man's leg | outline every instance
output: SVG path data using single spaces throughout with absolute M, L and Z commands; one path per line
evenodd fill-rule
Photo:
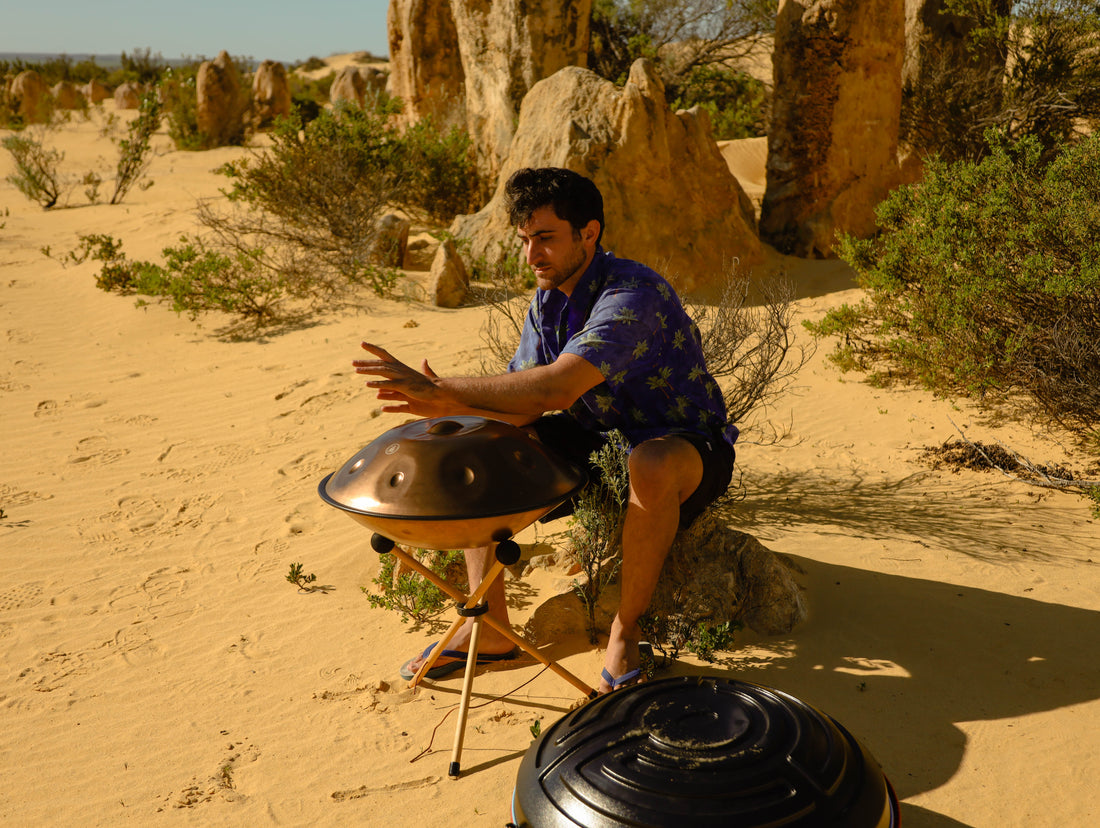
M 493 549 L 488 547 L 464 550 L 471 593 L 477 590 L 495 560 Z M 488 624 L 483 624 L 479 638 L 478 652 L 483 655 L 508 653 L 514 648 L 514 644 Z M 509 617 L 507 608 L 503 573 L 491 585 L 485 597 L 489 605 L 488 613 L 504 625 L 509 625 Z M 448 644 L 447 649 L 463 652 L 467 651 L 473 622 L 469 617 Z M 409 669 L 414 672 L 418 670 L 424 659 L 418 657 L 409 664 Z M 441 666 L 452 660 L 440 657 L 435 666 Z
M 678 529 L 681 505 L 698 487 L 703 475 L 703 463 L 699 452 L 687 440 L 671 436 L 645 441 L 631 452 L 629 463 L 630 490 L 623 531 L 623 560 L 620 578 L 621 586 L 620 606 L 611 627 L 605 662 L 607 673 L 616 678 L 639 666 L 638 645 L 642 634 L 637 622 L 650 603 L 664 562 Z M 600 691 L 607 692 L 612 689 L 606 680 L 601 680 Z

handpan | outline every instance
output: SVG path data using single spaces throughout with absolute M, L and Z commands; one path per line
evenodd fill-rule
M 586 482 L 586 472 L 546 448 L 528 431 L 502 422 L 473 415 L 417 420 L 389 430 L 367 445 L 318 485 L 321 498 L 380 535 L 408 545 L 432 549 L 465 549 L 491 545 L 508 539 L 576 493 Z

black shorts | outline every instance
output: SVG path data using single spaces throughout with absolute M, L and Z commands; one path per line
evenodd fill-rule
M 696 448 L 703 462 L 702 478 L 697 488 L 680 506 L 679 528 L 686 528 L 713 502 L 728 489 L 732 477 L 735 455 L 733 447 L 720 436 L 709 437 L 689 432 L 678 432 L 672 435 L 686 440 Z M 591 455 L 607 444 L 606 435 L 585 429 L 572 418 L 563 414 L 554 414 L 541 417 L 530 425 L 541 442 L 566 459 L 587 470 L 590 479 L 598 478 L 600 471 L 590 460 Z M 572 514 L 576 495 L 539 520 L 544 523 Z

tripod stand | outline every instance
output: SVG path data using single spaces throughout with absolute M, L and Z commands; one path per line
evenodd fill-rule
M 469 616 L 474 619 L 470 639 L 451 760 L 448 771 L 449 777 L 456 778 L 460 775 L 460 759 L 477 661 L 477 650 L 481 626 L 483 621 L 518 647 L 567 681 L 589 698 L 596 697 L 596 691 L 571 673 L 547 657 L 529 642 L 519 636 L 507 626 L 488 614 L 488 604 L 483 599 L 494 581 L 501 576 L 505 568 L 516 563 L 520 556 L 519 546 L 511 538 L 496 542 L 494 549 L 494 562 L 476 590 L 467 596 L 404 550 L 390 539 L 375 532 L 371 540 L 372 549 L 381 554 L 393 553 L 403 565 L 424 577 L 455 600 L 459 616 L 441 641 L 434 648 L 411 681 L 409 687 L 416 687 Z

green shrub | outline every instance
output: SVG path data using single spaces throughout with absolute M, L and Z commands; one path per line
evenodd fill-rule
M 177 313 L 186 312 L 193 317 L 204 311 L 219 311 L 239 315 L 261 323 L 273 320 L 287 295 L 286 286 L 277 274 L 264 265 L 262 251 L 222 251 L 210 249 L 202 241 L 182 236 L 178 247 L 168 247 L 163 250 L 164 265 L 126 259 L 120 242 L 109 235 L 81 235 L 79 247 L 68 254 L 67 260 L 80 264 L 88 259 L 104 262 L 96 281 L 97 287 L 125 295 L 137 295 L 167 300 Z
M 403 622 L 434 625 L 438 616 L 450 606 L 449 596 L 418 573 L 399 570 L 400 562 L 393 554 L 385 554 L 380 557 L 380 572 L 372 581 L 379 591 L 373 595 L 363 588 L 371 606 L 399 612 Z M 445 579 L 460 580 L 458 573 L 464 573 L 464 554 L 459 551 L 441 551 L 417 549 L 409 551 L 418 561 Z M 463 592 L 467 591 L 468 585 L 459 581 L 455 587 Z
M 312 55 L 311 57 L 299 64 L 292 67 L 292 69 L 300 69 L 304 71 L 309 72 L 325 68 L 327 64 L 323 59 Z
M 161 119 L 161 105 L 155 88 L 145 94 L 140 103 L 139 114 L 129 123 L 127 137 L 118 142 L 119 158 L 116 168 L 115 189 L 110 201 L 112 205 L 121 203 L 134 185 L 140 182 L 146 186 L 151 186 L 151 182 L 141 182 L 151 162 L 151 139 L 159 127 Z
M 12 183 L 28 198 L 39 203 L 45 210 L 56 205 L 62 193 L 62 182 L 58 167 L 65 155 L 57 150 L 45 148 L 41 142 L 22 134 L 15 134 L 3 138 L 0 145 L 12 154 L 17 171 L 7 176 L 7 180 Z
M 729 140 L 764 136 L 766 112 L 768 98 L 765 84 L 744 73 L 730 70 L 717 66 L 699 66 L 692 69 L 670 105 L 673 110 L 687 109 L 697 105 L 708 112 L 715 140 Z
M 151 86 L 156 85 L 169 67 L 160 53 L 152 53 L 149 47 L 135 49 L 130 53 L 122 52 L 120 56 L 119 67 L 111 72 L 105 81 L 106 85 L 114 88 L 124 83 L 129 82 Z
M 288 82 L 290 90 L 292 110 L 303 125 L 307 124 L 319 116 L 329 102 L 331 86 L 335 79 L 335 72 L 330 72 L 318 79 L 308 79 L 293 71 L 288 77 Z
M 168 128 L 168 132 L 177 149 L 188 151 L 203 150 L 210 141 L 199 129 L 198 124 L 196 83 L 198 66 L 193 64 L 167 71 L 159 86 Z
M 1091 133 L 1100 123 L 1100 60 L 1096 59 L 1100 36 L 1100 8 L 1094 0 L 996 0 L 945 0 L 941 13 L 948 15 L 957 37 L 933 38 L 919 45 L 920 73 L 908 79 L 903 93 L 901 124 L 903 139 L 921 153 L 937 154 L 946 160 L 979 159 L 987 150 L 984 133 L 993 128 L 1014 140 L 1026 134 L 1035 135 L 1042 145 L 1045 160 L 1063 143 Z
M 261 247 L 276 246 L 288 251 L 304 281 L 312 278 L 315 286 L 334 294 L 351 284 L 369 284 L 378 294 L 386 294 L 393 285 L 392 272 L 377 267 L 378 222 L 386 210 L 395 207 L 439 219 L 453 217 L 456 208 L 468 206 L 475 178 L 468 164 L 469 141 L 460 133 L 438 134 L 429 123 L 403 134 L 388 124 L 389 116 L 395 112 L 398 102 L 380 97 L 375 107 L 362 108 L 343 101 L 305 125 L 296 115 L 278 122 L 271 135 L 272 147 L 226 165 L 220 171 L 233 181 L 228 196 L 236 210 L 221 214 L 207 209 L 200 219 L 224 239 L 254 238 Z
M 205 213 L 201 220 L 226 238 L 256 237 L 262 244 L 287 246 L 312 259 L 317 278 L 334 290 L 338 287 L 337 275 L 344 283 L 361 281 L 373 257 L 378 221 L 387 206 L 397 200 L 409 173 L 402 168 L 399 148 L 386 124 L 386 113 L 362 109 L 341 103 L 332 111 L 326 110 L 304 127 L 297 117 L 279 120 L 271 134 L 272 148 L 225 165 L 219 171 L 231 179 L 230 202 L 243 209 L 223 214 Z
M 590 643 L 596 643 L 598 632 L 595 616 L 598 600 L 604 589 L 618 573 L 621 563 L 621 532 L 629 491 L 628 468 L 629 446 L 624 436 L 619 431 L 612 431 L 607 444 L 592 455 L 590 463 L 600 470 L 599 477 L 590 480 L 577 499 L 567 534 L 570 554 L 581 569 L 585 580 L 573 582 L 573 589 L 585 610 Z
M 1081 434 L 1095 433 L 1100 415 L 1100 135 L 1064 148 L 1050 165 L 1041 164 L 1042 144 L 1030 135 L 1012 145 L 990 134 L 989 155 L 980 162 L 929 163 L 924 181 L 896 190 L 876 211 L 881 233 L 869 241 L 843 237 L 839 254 L 854 267 L 868 296 L 856 306 L 844 306 L 808 328 L 817 336 L 843 336 L 837 359 L 866 370 L 883 369 L 945 394 L 966 394 L 1011 402 L 1020 395 L 1042 414 Z
M 468 134 L 456 126 L 444 132 L 438 129 L 428 116 L 406 130 L 398 140 L 402 148 L 403 164 L 414 172 L 401 194 L 407 207 L 420 210 L 433 220 L 448 222 L 457 215 L 477 211 L 478 178 L 472 152 L 472 143 Z

